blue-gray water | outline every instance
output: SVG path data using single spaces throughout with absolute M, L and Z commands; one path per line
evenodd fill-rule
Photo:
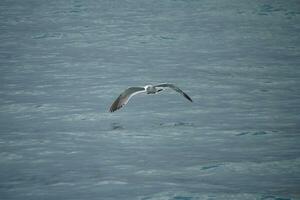
M 198 0 L 123 0 L 48 1 L 44 0 L 1 0 L 0 6 L 0 199 L 41 200 L 63 199 L 78 200 L 144 200 L 255 199 L 272 200 L 300 199 L 300 45 L 300 5 L 298 0 L 282 1 Z M 138 95 L 119 111 L 112 113 L 107 112 L 111 104 L 126 87 L 167 82 L 176 84 L 193 98 L 194 103 L 190 103 L 175 92 L 167 91 L 157 95 Z

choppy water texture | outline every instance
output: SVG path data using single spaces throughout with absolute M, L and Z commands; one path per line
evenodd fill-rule
M 0 199 L 17 199 L 43 200 L 62 199 L 83 200 L 104 199 L 140 200 L 249 199 L 275 200 L 300 199 L 300 114 L 300 37 L 300 5 L 298 0 L 285 1 L 195 0 L 173 0 L 159 1 L 149 0 L 57 1 L 35 0 L 26 1 L 10 0 L 0 0 Z M 110 104 L 125 87 L 163 82 L 175 83 L 193 98 L 193 104 L 172 91 L 152 96 L 141 95 L 134 98 L 121 110 L 112 114 L 108 112 Z

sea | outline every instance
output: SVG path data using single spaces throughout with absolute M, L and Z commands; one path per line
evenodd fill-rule
M 295 200 L 300 198 L 300 2 L 296 0 L 283 1 L 277 0 L 124 0 L 0 0 L 0 200 L 217 200 Z M 193 104 L 175 91 L 168 89 L 156 95 L 139 94 L 130 99 L 127 105 L 111 114 L 109 109 L 114 100 L 128 87 L 171 83 L 179 87 L 193 99 Z

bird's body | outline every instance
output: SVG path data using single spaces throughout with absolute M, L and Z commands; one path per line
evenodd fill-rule
M 146 85 L 144 88 L 146 93 L 149 94 L 155 94 L 160 91 L 162 90 L 157 89 L 155 86 L 151 85 Z
M 154 94 L 158 93 L 158 92 L 162 91 L 167 88 L 170 88 L 181 94 L 190 101 L 192 102 L 192 99 L 185 93 L 180 89 L 174 85 L 173 84 L 163 83 L 164 84 L 152 85 L 147 85 L 143 87 L 131 87 L 127 89 L 119 95 L 119 96 L 113 103 L 110 108 L 110 112 L 113 112 L 119 109 L 128 103 L 129 99 L 133 96 L 139 93 Z

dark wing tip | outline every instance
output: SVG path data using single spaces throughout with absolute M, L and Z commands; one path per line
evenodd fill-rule
M 110 112 L 114 112 L 118 110 L 124 106 L 124 104 L 118 104 L 114 106 L 113 106 L 110 108 Z
M 109 112 L 111 112 L 111 113 L 115 111 L 115 110 L 117 110 L 112 107 L 110 107 Z
M 185 93 L 183 93 L 184 97 L 185 97 L 191 102 L 193 102 L 193 100 Z
M 109 111 L 112 113 L 113 112 L 114 112 L 119 109 L 123 107 L 123 105 L 114 106 L 112 105 Z
M 113 112 L 119 109 L 123 106 L 120 102 L 121 94 L 113 103 L 110 108 L 109 111 L 112 112 Z

